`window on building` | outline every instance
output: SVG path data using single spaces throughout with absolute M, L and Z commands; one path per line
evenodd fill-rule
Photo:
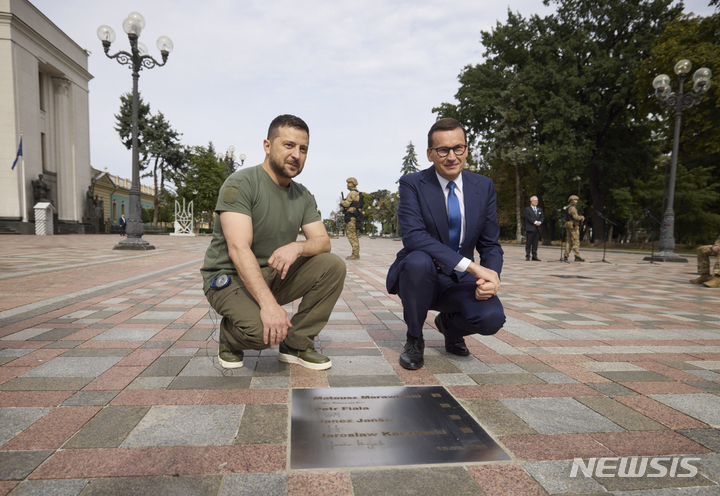
M 45 105 L 45 93 L 44 76 L 42 72 L 39 72 L 39 107 L 41 111 L 45 111 L 46 110 Z
M 46 137 L 45 133 L 41 133 L 41 161 L 43 170 L 47 169 L 46 168 Z
M 112 222 L 117 222 L 118 218 L 117 213 L 117 203 L 114 201 L 113 200 L 112 207 Z
M 125 213 L 125 205 L 124 201 L 121 205 L 121 214 L 124 215 L 125 215 L 126 211 Z

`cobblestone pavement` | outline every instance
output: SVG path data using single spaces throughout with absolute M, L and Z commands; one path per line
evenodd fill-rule
M 383 280 L 400 242 L 362 238 L 362 259 L 349 263 L 346 285 L 329 323 L 319 336 L 318 349 L 333 358 L 333 368 L 319 372 L 278 362 L 276 349 L 247 353 L 244 368 L 222 372 L 218 366 L 213 335 L 218 320 L 203 297 L 198 269 L 209 239 L 145 236 L 158 250 L 140 253 L 111 250 L 117 236 L 2 236 L 0 245 L 0 495 L 181 494 L 236 495 L 514 494 L 719 495 L 720 483 L 720 291 L 688 284 L 695 271 L 694 259 L 687 264 L 646 264 L 640 254 L 607 252 L 608 263 L 557 263 L 558 249 L 540 247 L 541 262 L 525 262 L 523 246 L 507 245 L 501 297 L 509 320 L 496 336 L 467 339 L 471 357 L 448 356 L 430 314 L 426 324 L 426 367 L 410 373 L 397 365 L 405 334 L 399 298 L 386 294 Z M 512 457 L 510 462 L 298 471 L 289 469 L 290 393 L 293 388 L 412 386 L 444 386 Z M 666 476 L 602 477 L 616 470 L 594 470 L 591 477 L 570 477 L 573 460 L 612 457 L 606 468 L 632 457 L 663 456 L 666 467 L 682 456 L 693 458 L 694 477 L 679 477 L 681 469 L 664 470 Z M 346 239 L 333 240 L 333 251 L 343 257 L 350 252 Z M 601 259 L 602 252 L 583 250 L 588 262 Z

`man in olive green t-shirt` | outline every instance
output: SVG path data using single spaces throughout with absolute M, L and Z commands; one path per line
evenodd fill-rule
M 279 360 L 316 370 L 331 368 L 331 360 L 314 350 L 314 340 L 327 322 L 343 287 L 346 270 L 345 262 L 330 252 L 330 241 L 320 217 L 314 198 L 306 188 L 292 179 L 303 171 L 309 142 L 309 130 L 303 119 L 290 115 L 281 115 L 273 120 L 263 144 L 266 156 L 261 165 L 240 170 L 229 176 L 219 191 L 213 239 L 207 251 L 201 272 L 204 282 L 203 289 L 212 307 L 221 317 L 218 358 L 224 368 L 238 368 L 243 366 L 244 349 L 260 350 L 279 344 Z M 301 302 L 291 320 L 282 306 L 300 298 Z M 296 241 L 301 227 L 306 241 Z

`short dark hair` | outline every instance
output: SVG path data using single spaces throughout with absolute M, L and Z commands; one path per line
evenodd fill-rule
M 459 128 L 463 131 L 464 140 L 467 144 L 467 139 L 466 132 L 464 128 L 460 122 L 455 119 L 451 118 L 440 118 L 433 124 L 428 133 L 428 148 L 431 148 L 433 145 L 432 137 L 435 132 L 442 131 L 450 131 Z
M 279 128 L 284 127 L 290 127 L 304 131 L 309 135 L 309 129 L 306 123 L 301 118 L 288 114 L 284 114 L 276 117 L 270 124 L 268 131 L 267 139 L 271 141 L 279 135 Z

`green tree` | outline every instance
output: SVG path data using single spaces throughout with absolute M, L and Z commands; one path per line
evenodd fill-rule
M 401 176 L 413 173 L 419 171 L 419 166 L 416 153 L 415 148 L 411 140 L 407 146 L 406 154 L 403 160 L 401 171 Z M 399 179 L 395 182 L 398 183 Z
M 640 112 L 634 86 L 636 73 L 642 61 L 649 56 L 652 43 L 661 33 L 667 23 L 677 16 L 683 5 L 671 6 L 671 0 L 610 0 L 600 3 L 589 0 L 558 0 L 556 13 L 545 17 L 533 16 L 527 19 L 509 11 L 507 22 L 481 34 L 487 60 L 483 64 L 466 67 L 461 74 L 456 104 L 443 104 L 435 109 L 441 116 L 454 117 L 465 123 L 473 140 L 477 140 L 481 151 L 488 152 L 500 129 L 497 124 L 501 117 L 499 105 L 517 70 L 517 74 L 526 92 L 527 108 L 535 116 L 529 139 L 534 144 L 538 194 L 549 207 L 562 207 L 571 193 L 576 192 L 573 178 L 578 175 L 586 179 L 584 195 L 589 193 L 594 239 L 599 244 L 604 236 L 603 221 L 595 212 L 604 210 L 611 188 L 630 183 L 653 165 L 653 152 L 647 115 Z
M 196 218 L 201 218 L 203 214 L 209 216 L 211 227 L 214 220 L 214 213 L 218 193 L 227 176 L 227 169 L 225 164 L 217 159 L 214 145 L 210 142 L 207 147 L 201 146 L 194 146 L 190 148 L 188 165 L 185 171 L 177 173 L 175 183 L 177 187 L 177 198 L 184 198 L 188 201 L 193 201 L 194 214 Z
M 154 201 L 153 226 L 158 224 L 161 198 L 165 190 L 165 178 L 175 172 L 180 172 L 186 165 L 188 161 L 188 151 L 180 142 L 181 133 L 176 132 L 165 118 L 161 111 L 148 119 L 145 131 L 145 161 L 148 165 L 152 165 L 152 170 L 149 175 L 152 175 L 156 193 Z
M 119 134 L 121 141 L 129 151 L 132 149 L 132 102 L 133 102 L 132 93 L 127 93 L 120 96 L 121 103 L 120 112 L 114 116 L 116 120 L 116 127 L 114 128 Z M 150 105 L 144 102 L 139 92 L 138 95 L 138 148 L 140 157 L 146 156 L 145 145 L 145 133 L 150 115 Z M 144 160 L 140 160 L 140 171 L 144 170 L 146 164 Z

